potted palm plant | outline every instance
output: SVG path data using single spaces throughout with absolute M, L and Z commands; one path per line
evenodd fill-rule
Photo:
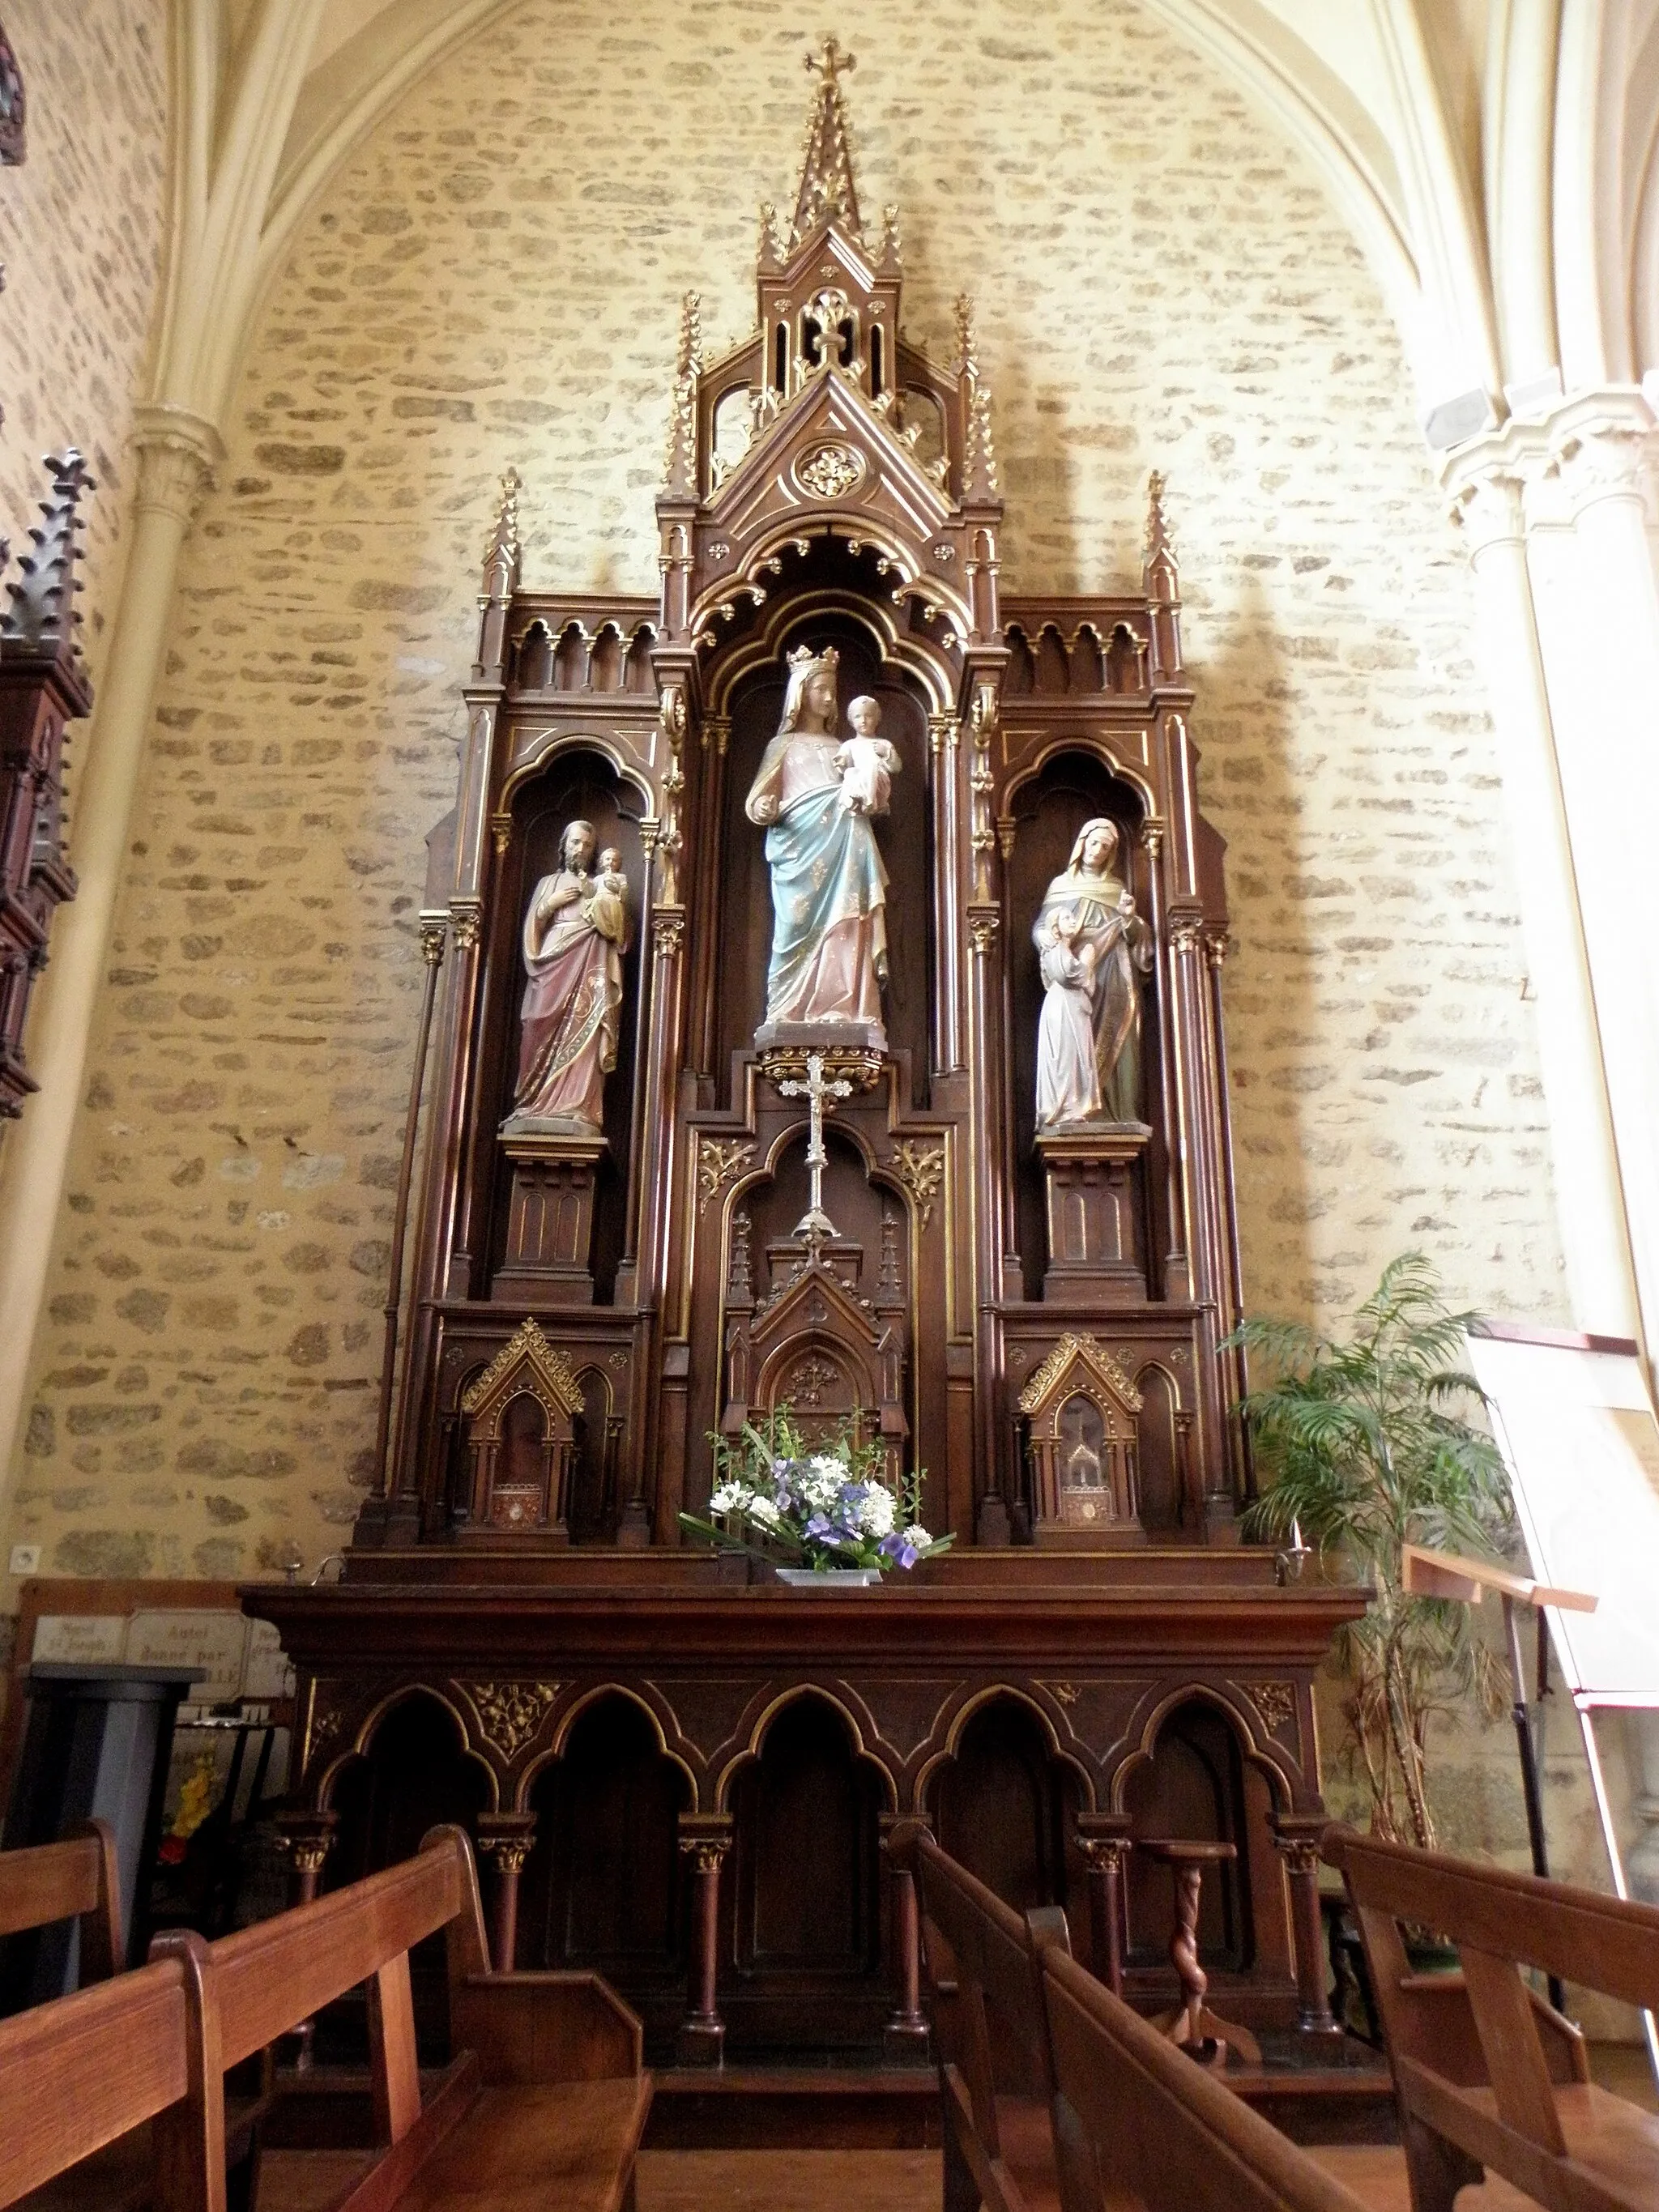
M 1402 1585 L 1402 1549 L 1408 1541 L 1477 1555 L 1498 1548 L 1510 1522 L 1506 1478 L 1493 1440 L 1468 1417 L 1485 1401 L 1462 1362 L 1464 1333 L 1474 1316 L 1449 1310 L 1431 1263 L 1410 1252 L 1391 1262 L 1339 1340 L 1293 1321 L 1247 1318 L 1229 1340 L 1262 1358 L 1273 1378 L 1246 1396 L 1242 1411 L 1268 1486 L 1246 1512 L 1247 1534 L 1311 1546 L 1370 1583 L 1375 1594 L 1364 1616 L 1340 1630 L 1333 1655 L 1343 1677 L 1349 1760 L 1369 1790 L 1372 1832 L 1431 1850 L 1436 1835 L 1425 1781 L 1428 1732 L 1434 1718 L 1473 1698 L 1487 1718 L 1504 1711 L 1507 1697 L 1494 1656 L 1473 1632 L 1470 1607 L 1406 1594 Z

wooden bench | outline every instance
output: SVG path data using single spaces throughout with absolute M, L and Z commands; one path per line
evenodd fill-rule
M 1522 1978 L 1523 1966 L 1592 1988 L 1641 2008 L 1659 2006 L 1659 1910 L 1536 1877 L 1373 1840 L 1334 1827 L 1324 1836 L 1324 1856 L 1343 1873 L 1358 1923 L 1394 2077 L 1414 2212 L 1449 2212 L 1459 2190 L 1490 2171 L 1553 2212 L 1597 2212 L 1659 2203 L 1659 2119 L 1591 2084 L 1582 2036 Z M 1450 1976 L 1413 1973 L 1402 1939 L 1401 1923 L 1432 1931 L 1457 1946 L 1462 1972 Z
M 74 1918 L 80 1923 L 79 1984 L 84 1988 L 114 1975 L 123 1958 L 118 1875 L 112 1832 L 104 1821 L 94 1819 L 67 1840 L 0 1853 L 0 1939 L 9 1939 Z
M 890 1856 L 916 1883 L 939 2068 L 943 2115 L 945 2212 L 1040 2212 L 1060 2205 L 1050 2116 L 1053 2085 L 1037 1951 L 1029 1926 L 1010 1907 L 941 1850 L 921 1824 L 903 1824 L 888 1839 Z M 1064 1933 L 1064 1916 L 1040 1916 L 1053 1934 Z
M 1053 1944 L 1041 1951 L 1040 1972 L 1054 2076 L 1054 2132 L 1063 2212 L 1115 2212 L 1131 2205 L 1164 2212 L 1366 2212 L 1366 2203 L 1251 2109 L 1204 2068 Z
M 473 2212 L 520 2212 L 555 2203 L 573 2212 L 618 2212 L 631 2201 L 635 2158 L 651 2101 L 652 2081 L 641 2069 L 641 2024 L 595 1975 L 493 1975 L 481 1969 L 487 1954 L 472 1851 L 459 1829 L 433 1832 L 413 1860 L 210 1945 L 191 1933 L 157 1937 L 152 1954 L 175 1958 L 185 1970 L 201 2057 L 183 2125 L 160 2124 L 161 2197 L 172 2212 L 222 2212 L 222 2074 L 361 1983 L 367 1985 L 377 2154 L 338 2202 L 334 2212 L 438 2212 L 464 2203 Z M 413 1946 L 443 1929 L 449 1944 L 453 2061 L 423 2102 L 416 2058 L 409 1954 Z
M 38 2007 L 0 2023 L 0 2207 L 14 2205 L 66 2172 L 167 2112 L 179 2111 L 190 2089 L 191 2043 L 184 1966 L 167 1960 Z
M 474 1865 L 464 1834 L 435 1832 L 414 1859 L 324 1899 L 210 1944 L 189 1931 L 157 1937 L 149 1966 L 0 2023 L 0 2208 L 43 2187 L 77 2184 L 85 2160 L 148 2123 L 151 2173 L 144 2195 L 162 2212 L 227 2212 L 225 2074 L 359 1983 L 368 1986 L 376 2148 L 362 2155 L 331 2212 L 525 2211 L 555 2204 L 574 2212 L 622 2212 L 631 2202 L 635 2158 L 651 2100 L 639 2021 L 595 1976 L 489 1974 Z M 426 2098 L 417 2066 L 409 1958 L 412 1946 L 448 1930 L 454 2057 Z M 63 2203 L 78 2207 L 91 2201 L 73 2186 Z
M 1153 2212 L 1229 2212 L 1288 2205 L 1296 2212 L 1364 2212 L 1364 2202 L 1240 2100 L 1225 2084 L 1072 1960 L 1065 1914 L 1052 1909 L 1019 1916 L 939 1850 L 922 1828 L 896 1827 L 888 1848 L 917 1882 L 939 2040 L 945 2148 L 945 2212 L 1018 2212 L 1049 2203 L 1059 2212 L 1108 2212 L 1138 2204 Z

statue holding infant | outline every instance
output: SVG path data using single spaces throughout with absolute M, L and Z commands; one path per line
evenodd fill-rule
M 881 708 L 872 698 L 854 699 L 848 710 L 851 737 L 838 734 L 837 652 L 804 647 L 788 656 L 788 681 L 778 730 L 767 748 L 744 805 L 748 819 L 766 828 L 765 853 L 771 876 L 774 933 L 767 982 L 766 1024 L 820 1028 L 859 1024 L 884 1042 L 880 991 L 887 978 L 886 872 L 875 838 L 872 818 L 887 811 L 890 779 L 901 765 L 896 747 L 878 735 Z
M 568 823 L 560 839 L 558 867 L 535 885 L 522 929 L 522 957 L 527 981 L 521 1009 L 521 1046 L 513 1112 L 503 1127 L 507 1133 L 591 1133 L 603 1128 L 605 1080 L 617 1062 L 624 957 L 632 935 L 619 851 L 609 847 L 595 856 L 596 834 L 592 823 L 578 819 Z

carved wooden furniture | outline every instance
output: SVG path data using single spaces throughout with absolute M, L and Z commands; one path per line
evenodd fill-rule
M 1659 2119 L 1590 2083 L 1583 2038 L 1523 1979 L 1528 1966 L 1650 2009 L 1659 2004 L 1659 1910 L 1559 1883 L 1377 1841 L 1335 1827 L 1326 1832 L 1325 1855 L 1343 1873 L 1360 1927 L 1394 2077 L 1413 2212 L 1448 2212 L 1460 2189 L 1492 2172 L 1544 2205 L 1604 2208 L 1650 2206 L 1659 2188 Z M 1412 1973 L 1400 1923 L 1430 1927 L 1458 1946 L 1462 1970 L 1458 1977 Z
M 410 1286 L 384 1480 L 362 1503 L 339 1589 L 249 1591 L 301 1670 L 294 1836 L 332 1881 L 366 1870 L 441 1816 L 465 1822 L 495 1860 L 501 1916 L 524 1962 L 595 1966 L 627 1994 L 659 2049 L 867 2051 L 914 2033 L 901 1909 L 880 1874 L 882 1824 L 923 1814 L 1022 1905 L 1090 1899 L 1096 1952 L 1138 2002 L 1169 2001 L 1164 1892 L 1149 1902 L 1121 1838 L 1146 1826 L 1235 1841 L 1216 1975 L 1231 2011 L 1289 2030 L 1303 2009 L 1289 1905 L 1315 1874 L 1280 1852 L 1278 1826 L 1319 1819 L 1312 1671 L 1361 1593 L 1274 1587 L 1271 1555 L 1236 1542 L 1250 1477 L 1235 1417 L 1243 1370 L 1222 1344 L 1240 1303 L 1221 1011 L 1222 842 L 1200 814 L 1176 562 L 1156 479 L 1137 589 L 1080 599 L 1008 595 L 987 371 L 966 299 L 946 364 L 907 338 L 897 214 L 865 227 L 848 149 L 843 55 L 823 53 L 793 216 L 763 220 L 751 336 L 711 356 L 695 294 L 684 305 L 652 597 L 544 591 L 520 574 L 517 477 L 509 477 L 487 550 L 455 808 L 430 836 L 422 943 L 440 970 Z M 764 1022 L 774 918 L 765 833 L 744 811 L 801 650 L 878 709 L 901 764 L 875 833 L 888 872 L 884 1017 L 830 1036 Z M 811 1437 L 847 1424 L 898 1473 L 924 1471 L 924 1520 L 958 1546 L 905 1587 L 806 1603 L 683 1545 L 678 1515 L 707 1508 L 718 1439 L 787 1401 Z M 525 912 L 580 819 L 634 888 L 617 1056 L 588 1156 L 526 1152 L 508 1122 L 520 1051 Z M 1115 866 L 1146 927 L 1139 1119 L 1036 1133 L 1034 1076 L 1042 984 L 1031 921 L 1088 821 L 1115 828 Z M 531 1406 L 506 1374 L 532 1326 L 571 1383 Z M 804 1850 L 819 1908 L 805 1915 Z
M 1198 1936 L 1203 1875 L 1206 1866 L 1231 1863 L 1237 1857 L 1236 1844 L 1220 1840 L 1197 1841 L 1172 1838 L 1138 1838 L 1136 1847 L 1144 1856 L 1170 1867 L 1174 1876 L 1174 1919 L 1169 1952 L 1182 1990 L 1181 2004 L 1153 2023 L 1175 2043 L 1206 2062 L 1224 2066 L 1230 2045 L 1237 2047 L 1251 2063 L 1261 2063 L 1261 2046 L 1249 2031 L 1220 2018 L 1205 2002 L 1209 1982 L 1200 1960 Z
M 1364 2212 L 1368 2200 L 1324 2170 L 1325 2155 L 1310 2156 L 1170 2043 L 1054 1946 L 1041 1951 L 1041 1977 L 1055 2083 L 1054 2109 L 1062 2212 L 1118 2212 L 1118 2207 L 1144 2207 L 1144 2212 Z
M 545 592 L 520 576 L 517 478 L 510 479 L 488 550 L 456 809 L 433 834 L 422 924 L 446 940 L 408 1336 L 387 1483 L 360 1514 L 353 1556 L 449 1546 L 469 1475 L 461 1399 L 529 1313 L 564 1354 L 582 1391 L 570 1528 L 577 1547 L 678 1543 L 680 1510 L 702 1510 L 712 1480 L 709 1435 L 767 1400 L 753 1346 L 767 1302 L 799 1264 L 808 1118 L 790 1092 L 814 1040 L 761 1036 L 771 911 L 763 841 L 743 803 L 777 718 L 789 651 L 836 649 L 841 698 L 872 696 L 902 763 L 877 836 L 888 860 L 885 1042 L 843 1037 L 829 1074 L 853 1085 L 830 1114 L 822 1189 L 843 1249 L 817 1258 L 866 1319 L 818 1323 L 828 1405 L 877 1419 L 896 1458 L 927 1468 L 929 1525 L 983 1542 L 1077 1538 L 1026 1449 L 1021 1393 L 1066 1334 L 1092 1341 L 1132 1385 L 1140 1522 L 1163 1541 L 1227 1539 L 1249 1480 L 1233 1417 L 1242 1370 L 1218 1345 L 1240 1308 L 1218 981 L 1227 933 L 1219 839 L 1200 815 L 1176 562 L 1156 481 L 1138 592 L 1068 599 L 1006 596 L 988 384 L 967 300 L 947 367 L 901 335 L 904 280 L 896 214 L 866 230 L 848 152 L 843 56 L 828 56 L 792 223 L 763 225 L 753 336 L 711 359 L 694 295 L 685 303 L 658 532 L 662 592 L 653 599 Z M 505 1130 L 517 1061 L 523 912 L 574 817 L 618 851 L 638 902 L 605 1125 L 580 1157 Z M 1042 991 L 1030 921 L 1086 819 L 1115 826 L 1119 868 L 1154 945 L 1142 1004 L 1143 1119 L 1035 1130 L 1034 1052 Z
M 0 1117 L 16 1116 L 36 1085 L 26 1065 L 23 1035 L 34 979 L 45 966 L 52 918 L 58 903 L 75 896 L 76 880 L 63 847 L 65 725 L 90 713 L 93 695 L 77 642 L 80 617 L 74 606 L 81 500 L 95 486 L 80 454 L 70 449 L 47 459 L 52 489 L 41 508 L 42 523 L 30 532 L 35 550 L 22 558 L 20 578 L 9 585 L 9 607 L 0 617 Z
M 279 1625 L 299 1674 L 292 1837 L 311 1866 L 350 1877 L 383 1850 L 411 1849 L 440 1801 L 471 1827 L 513 1891 L 518 1962 L 601 1971 L 644 2017 L 656 2048 L 707 2052 L 878 2048 L 905 2012 L 902 1916 L 880 1881 L 878 1835 L 894 1818 L 928 1818 L 945 1846 L 1019 1905 L 1066 1904 L 1079 1928 L 1116 1929 L 1130 1998 L 1156 2010 L 1179 1993 L 1167 1965 L 1168 1877 L 1130 1911 L 1118 1859 L 1129 1831 L 1208 1815 L 1239 1847 L 1229 1926 L 1209 1942 L 1217 2006 L 1256 2028 L 1296 2028 L 1308 1982 L 1322 1993 L 1323 1959 L 1298 1954 L 1292 1911 L 1317 1862 L 1293 1846 L 1319 1820 L 1311 1679 L 1334 1628 L 1363 1601 L 1352 1589 L 1275 1586 L 1271 1553 L 1253 1548 L 1119 1553 L 1110 1585 L 1059 1575 L 1072 1556 L 1017 1550 L 937 1561 L 906 1586 L 803 1598 L 778 1586 L 732 1583 L 712 1556 L 683 1555 L 671 1583 L 655 1556 L 621 1557 L 597 1580 L 576 1550 L 543 1555 L 488 1593 L 386 1574 L 377 1584 L 250 1589 L 246 1601 Z

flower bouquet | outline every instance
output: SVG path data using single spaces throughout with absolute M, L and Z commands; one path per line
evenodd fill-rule
M 862 1571 L 875 1574 L 913 1567 L 918 1559 L 944 1553 L 952 1537 L 933 1538 L 921 1522 L 922 1471 L 902 1477 L 896 1491 L 881 1473 L 882 1451 L 878 1445 L 856 1445 L 845 1431 L 827 1446 L 808 1451 L 787 1407 L 780 1407 L 762 1429 L 746 1423 L 737 1443 L 713 1436 L 716 1479 L 706 1519 L 685 1512 L 678 1516 L 683 1527 L 724 1549 L 744 1551 L 787 1571 Z

